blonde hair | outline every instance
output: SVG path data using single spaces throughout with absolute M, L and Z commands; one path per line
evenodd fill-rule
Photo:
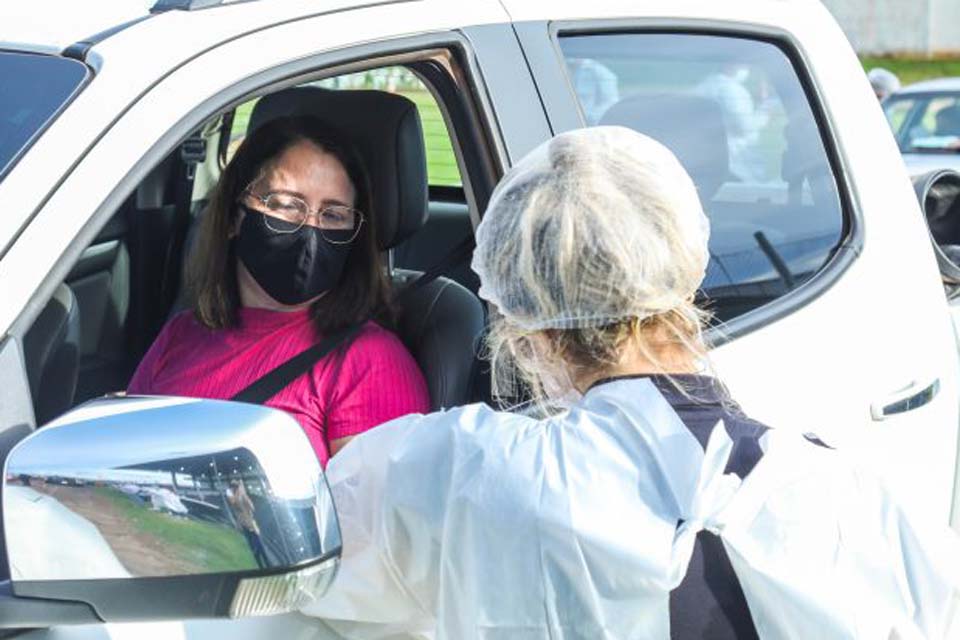
M 481 280 L 480 296 L 494 304 L 499 315 L 491 325 L 486 351 L 492 363 L 495 394 L 517 397 L 519 382 L 535 400 L 552 400 L 574 391 L 573 376 L 612 368 L 622 358 L 628 342 L 665 374 L 670 372 L 663 354 L 678 349 L 702 360 L 706 352 L 702 332 L 706 315 L 693 304 L 694 295 L 703 280 L 709 257 L 707 242 L 709 227 L 693 182 L 673 154 L 657 141 L 624 127 L 596 127 L 563 133 L 540 146 L 510 169 L 496 189 L 477 232 L 477 246 L 472 265 Z

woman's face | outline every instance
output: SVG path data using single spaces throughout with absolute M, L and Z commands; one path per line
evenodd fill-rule
M 264 196 L 269 193 L 284 193 L 298 197 L 307 203 L 311 211 L 316 212 L 325 207 L 335 205 L 354 207 L 356 192 L 346 170 L 337 158 L 307 140 L 302 140 L 289 147 L 276 159 L 268 165 L 262 176 L 250 185 L 250 192 L 255 196 Z M 316 216 L 309 216 L 306 223 L 316 227 L 318 221 Z M 243 212 L 236 223 L 241 223 Z
M 266 166 L 261 176 L 250 185 L 242 197 L 236 222 L 232 232 L 236 237 L 238 287 L 243 306 L 288 310 L 303 308 L 318 299 L 338 283 L 349 250 L 350 236 L 358 228 L 351 212 L 356 198 L 356 191 L 345 168 L 337 158 L 311 142 L 304 140 L 293 144 Z M 295 208 L 273 209 L 267 198 L 275 199 L 299 199 L 302 203 L 288 202 L 307 212 L 305 220 L 302 215 L 289 215 Z

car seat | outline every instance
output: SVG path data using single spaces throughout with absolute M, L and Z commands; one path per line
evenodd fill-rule
M 33 401 L 36 424 L 42 425 L 69 409 L 72 405 L 77 384 L 79 368 L 80 321 L 76 299 L 71 289 L 66 284 L 60 284 L 24 336 L 23 343 L 24 358 L 31 395 Z

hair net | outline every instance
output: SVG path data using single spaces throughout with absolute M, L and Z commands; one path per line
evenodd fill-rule
M 901 84 L 897 76 L 885 68 L 877 67 L 869 71 L 867 75 L 870 83 L 875 93 L 880 96 L 884 97 L 900 89 Z
M 564 132 L 536 148 L 510 170 L 496 188 L 477 232 L 477 246 L 471 266 L 481 279 L 480 296 L 494 304 L 507 322 L 530 331 L 604 326 L 628 318 L 642 319 L 689 303 L 705 275 L 709 227 L 693 183 L 675 156 L 659 142 L 625 127 L 607 126 Z

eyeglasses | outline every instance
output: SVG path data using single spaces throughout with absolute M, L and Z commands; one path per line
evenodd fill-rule
M 364 219 L 361 211 L 345 205 L 328 205 L 314 212 L 304 200 L 296 196 L 282 192 L 269 192 L 261 196 L 246 190 L 245 195 L 257 201 L 261 206 L 256 209 L 265 215 L 265 224 L 273 232 L 279 234 L 288 234 L 296 232 L 302 228 L 311 214 L 315 215 L 317 227 L 325 240 L 333 244 L 349 244 L 357 237 Z

